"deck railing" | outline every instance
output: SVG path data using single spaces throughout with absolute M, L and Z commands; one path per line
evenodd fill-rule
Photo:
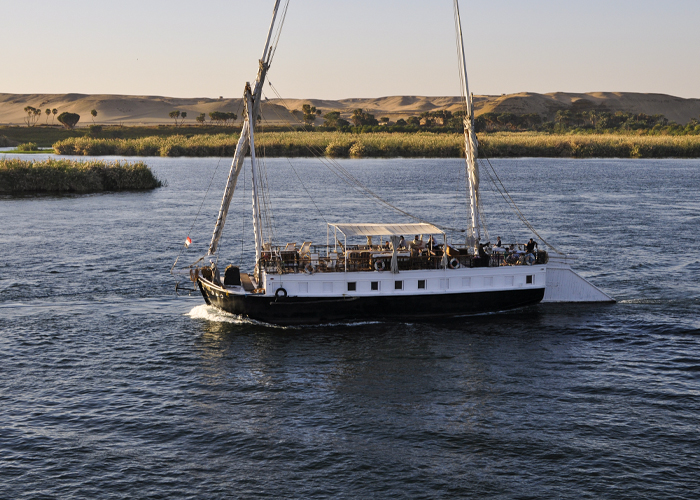
M 311 246 L 308 251 L 301 253 L 297 250 L 284 247 L 271 247 L 262 252 L 261 267 L 269 274 L 357 271 L 390 271 L 392 250 L 381 247 L 359 246 L 349 246 L 345 249 L 338 247 L 336 252 L 326 247 Z M 545 250 L 529 254 L 521 250 L 487 253 L 480 256 L 471 254 L 468 249 L 460 247 L 450 247 L 446 264 L 443 260 L 443 253 L 441 249 L 437 249 L 433 252 L 426 250 L 402 250 L 397 257 L 399 271 L 448 268 L 474 267 L 492 267 L 520 265 L 545 264 L 549 258 Z

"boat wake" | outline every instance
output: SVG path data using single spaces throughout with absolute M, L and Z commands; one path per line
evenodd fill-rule
M 380 324 L 380 321 L 358 321 L 336 322 L 321 324 L 316 324 L 293 326 L 283 326 L 271 324 L 222 311 L 214 307 L 204 304 L 193 307 L 186 315 L 193 319 L 201 319 L 213 322 L 222 323 L 227 323 L 241 325 L 257 325 L 271 328 L 288 329 L 296 329 L 303 326 L 312 327 L 356 326 L 360 326 L 376 324 Z
M 239 325 L 254 325 L 272 328 L 288 329 L 294 327 L 286 327 L 267 323 L 248 318 L 242 316 L 229 313 L 208 305 L 202 304 L 191 309 L 186 315 L 193 319 L 201 319 L 218 323 L 227 323 Z
M 191 309 L 187 315 L 193 319 L 202 319 L 214 322 L 238 324 L 244 324 L 257 323 L 241 316 L 224 312 L 208 305 L 202 304 Z

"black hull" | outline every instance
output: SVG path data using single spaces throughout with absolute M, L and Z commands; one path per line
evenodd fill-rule
M 207 283 L 199 280 L 198 285 L 206 303 L 226 312 L 277 325 L 321 324 L 348 321 L 399 321 L 424 320 L 501 311 L 539 303 L 543 298 L 545 290 L 541 288 L 469 293 L 348 297 L 323 298 L 319 297 L 272 297 L 261 295 L 235 295 L 218 292 Z

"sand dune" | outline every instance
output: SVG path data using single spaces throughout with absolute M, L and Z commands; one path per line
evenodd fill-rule
M 173 123 L 168 114 L 174 110 L 187 112 L 186 122 L 194 124 L 196 115 L 218 111 L 242 113 L 242 100 L 227 98 L 180 98 L 153 96 L 63 94 L 0 94 L 0 125 L 23 125 L 25 116 L 24 107 L 29 105 L 43 110 L 56 108 L 59 114 L 65 111 L 81 114 L 80 127 L 93 123 L 89 110 L 96 109 L 98 114 L 94 121 L 101 124 L 152 125 Z M 684 124 L 691 119 L 700 117 L 700 99 L 687 99 L 668 95 L 615 92 L 568 93 L 561 92 L 545 94 L 525 92 L 498 96 L 475 96 L 475 111 L 477 115 L 488 112 L 502 113 L 507 112 L 518 114 L 535 113 L 551 118 L 560 109 L 595 109 L 665 115 L 669 120 Z M 298 123 L 297 119 L 289 112 L 310 104 L 323 112 L 338 111 L 347 119 L 355 108 L 366 109 L 377 117 L 387 116 L 392 120 L 439 109 L 460 110 L 461 106 L 459 97 L 390 96 L 377 98 L 355 98 L 336 100 L 304 99 L 270 99 L 263 103 L 262 113 L 267 121 L 273 124 Z M 46 123 L 46 116 L 43 112 L 39 124 Z M 323 119 L 318 119 L 316 124 L 321 124 Z M 49 116 L 48 123 L 53 123 Z

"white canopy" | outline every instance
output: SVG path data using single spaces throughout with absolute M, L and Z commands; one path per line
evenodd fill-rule
M 444 234 L 444 232 L 434 225 L 426 223 L 385 224 L 375 224 L 371 223 L 361 224 L 333 224 L 329 223 L 330 226 L 335 228 L 346 236 L 375 236 L 406 235 L 406 236 L 419 234 L 423 235 L 434 234 Z

